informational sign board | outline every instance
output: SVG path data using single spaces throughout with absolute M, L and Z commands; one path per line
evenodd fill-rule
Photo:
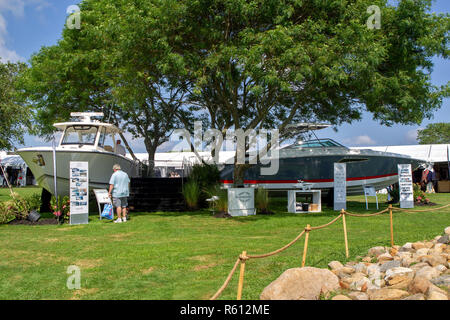
M 376 198 L 376 206 L 377 210 L 379 208 L 378 203 L 378 201 L 376 191 L 374 187 L 372 186 L 364 186 L 364 192 L 366 204 L 366 210 L 368 210 L 368 198 L 366 197 L 372 196 Z
M 334 210 L 338 211 L 339 210 L 346 209 L 346 163 L 334 163 Z
M 112 202 L 110 196 L 109 198 L 108 190 L 106 189 L 95 189 L 93 190 L 97 200 L 99 211 L 99 215 L 101 221 L 102 218 L 101 216 L 102 210 L 101 204 L 111 204 Z
M 412 179 L 412 173 L 411 164 L 398 164 L 398 174 L 400 202 L 400 208 L 414 208 L 413 184 Z
M 254 204 L 254 196 L 255 188 L 228 188 L 228 213 L 232 216 L 245 216 L 252 215 L 256 214 L 256 210 Z
M 88 162 L 77 162 L 71 161 L 70 166 L 70 224 L 88 224 L 89 204 L 89 181 Z

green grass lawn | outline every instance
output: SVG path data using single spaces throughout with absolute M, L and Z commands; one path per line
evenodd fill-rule
M 328 222 L 339 214 L 323 206 L 323 213 L 291 214 L 286 212 L 286 199 L 275 198 L 271 208 L 277 214 L 269 216 L 260 215 L 227 219 L 216 219 L 207 211 L 177 213 L 171 212 L 143 213 L 132 213 L 130 222 L 117 224 L 105 220 L 99 221 L 97 212 L 91 213 L 89 225 L 72 226 L 68 225 L 54 226 L 0 225 L 0 299 L 209 299 L 222 284 L 240 253 L 245 250 L 250 254 L 266 253 L 282 247 L 296 237 L 306 225 L 317 226 Z M 341 220 L 327 228 L 310 232 L 306 265 L 323 268 L 332 260 L 348 261 L 365 254 L 370 247 L 381 245 L 390 246 L 389 215 L 384 215 L 367 218 L 347 217 L 348 238 L 350 251 L 349 260 L 345 258 L 343 229 Z M 301 266 L 304 237 L 301 240 L 280 254 L 268 258 L 249 260 L 246 265 L 243 299 L 258 299 L 263 289 L 286 269 Z M 443 210 L 418 213 L 394 212 L 394 232 L 396 244 L 435 238 L 450 224 L 450 206 Z M 81 290 L 68 290 L 65 283 L 70 275 L 66 273 L 69 265 L 77 265 L 81 270 Z M 370 210 L 366 211 L 364 197 L 349 197 L 348 212 L 376 212 L 374 201 L 371 198 Z M 219 299 L 235 299 L 238 273 Z M 450 194 L 431 194 L 430 199 L 440 205 L 450 203 Z M 39 188 L 17 189 L 22 194 L 33 192 L 41 192 Z M 0 189 L 0 202 L 9 197 L 5 189 Z M 380 210 L 386 208 L 385 197 L 381 195 Z

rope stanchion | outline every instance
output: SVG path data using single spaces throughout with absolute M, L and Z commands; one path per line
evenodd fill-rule
M 348 242 L 347 233 L 346 223 L 346 219 L 345 217 L 346 213 L 344 209 L 342 209 L 341 213 L 343 222 L 344 238 L 345 246 L 345 250 L 346 258 L 350 257 L 349 256 Z
M 246 251 L 243 251 L 241 256 L 240 257 L 241 263 L 240 267 L 240 271 L 238 287 L 237 296 L 237 300 L 241 300 L 242 294 L 243 284 L 244 280 L 245 266 L 245 261 L 248 259 L 246 255 Z
M 302 263 L 301 267 L 303 268 L 305 265 L 307 250 L 308 244 L 309 234 L 311 230 L 310 225 L 308 224 L 305 229 L 306 234 L 305 237 L 304 249 L 303 252 Z
M 389 209 L 388 207 L 389 211 L 390 221 L 390 227 L 391 243 L 391 247 L 395 246 L 394 245 L 394 240 L 393 227 L 393 223 L 392 204 L 389 204 Z

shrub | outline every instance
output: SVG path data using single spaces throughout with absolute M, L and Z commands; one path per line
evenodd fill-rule
M 425 192 L 422 191 L 421 188 L 420 184 L 416 183 L 413 186 L 413 191 L 414 201 L 417 202 L 424 202 L 426 198 L 426 196 Z
M 52 198 L 50 202 L 51 206 L 52 212 L 55 217 L 60 223 L 69 218 L 70 212 L 70 200 L 68 196 L 60 197 L 58 197 L 58 202 L 54 196 L 53 195 Z
M 220 183 L 220 172 L 215 164 L 208 164 L 205 163 L 201 164 L 196 164 L 193 166 L 189 176 L 188 181 L 194 181 L 198 185 L 200 192 L 198 201 L 198 205 L 202 207 L 206 207 L 206 199 L 209 198 L 208 193 L 205 191 L 212 188 L 216 185 Z
M 200 197 L 200 193 L 201 193 L 199 186 L 196 181 L 192 180 L 188 180 L 184 185 L 182 191 L 186 204 L 187 205 L 189 209 L 197 209 Z
M 37 193 L 34 193 L 34 194 L 27 196 L 24 197 L 24 200 L 27 202 L 29 210 L 31 211 L 35 210 L 39 212 L 42 203 L 41 199 L 41 195 Z
M 15 216 L 10 209 L 8 209 L 9 204 L 6 202 L 1 202 L 0 205 L 0 224 L 5 224 L 15 219 Z

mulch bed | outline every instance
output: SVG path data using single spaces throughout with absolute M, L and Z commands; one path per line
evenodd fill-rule
M 215 214 L 214 213 L 213 217 L 218 218 L 231 218 L 233 217 L 229 214 L 225 212 L 219 212 Z
M 57 225 L 58 223 L 57 219 L 53 218 L 42 218 L 35 222 L 32 222 L 28 220 L 18 220 L 16 219 L 9 222 L 8 224 L 13 225 Z
M 434 206 L 438 204 L 431 202 L 430 202 L 426 204 L 421 202 L 414 202 L 414 206 Z

